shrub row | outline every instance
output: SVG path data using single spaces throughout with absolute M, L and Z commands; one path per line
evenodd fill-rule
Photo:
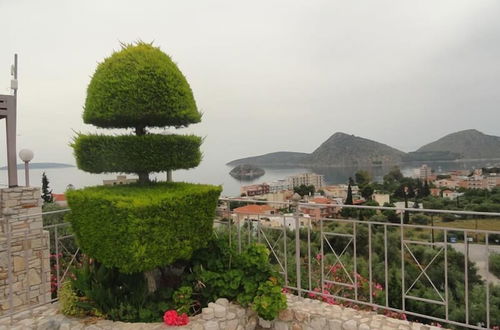
M 202 138 L 192 135 L 172 135 L 150 134 L 141 136 L 125 135 L 121 136 L 89 135 L 80 134 L 74 139 L 73 146 L 78 168 L 91 173 L 121 172 L 126 173 L 153 172 L 161 172 L 167 169 L 188 169 L 196 167 L 201 160 L 200 146 L 202 142 Z

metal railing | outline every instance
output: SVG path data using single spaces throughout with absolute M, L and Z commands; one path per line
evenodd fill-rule
M 396 314 L 402 317 L 408 316 L 416 320 L 476 329 L 494 328 L 500 325 L 499 315 L 491 315 L 492 311 L 500 314 L 500 279 L 491 274 L 489 268 L 489 258 L 493 251 L 500 253 L 500 231 L 461 228 L 442 225 L 405 223 L 405 213 L 426 215 L 431 218 L 445 214 L 451 214 L 461 217 L 488 217 L 500 222 L 500 213 L 345 205 L 341 207 L 354 210 L 355 215 L 368 211 L 375 213 L 387 211 L 400 213 L 396 223 L 377 220 L 363 220 L 334 216 L 330 218 L 305 218 L 299 213 L 300 207 L 312 204 L 299 202 L 293 203 L 264 202 L 260 200 L 234 199 L 221 199 L 226 205 L 226 209 L 221 216 L 233 220 L 220 222 L 219 227 L 224 224 L 231 242 L 240 251 L 251 242 L 261 242 L 269 248 L 272 261 L 283 277 L 284 287 L 297 295 L 310 297 L 333 303 L 340 303 L 357 308 L 368 308 Z M 229 208 L 231 202 L 279 205 L 294 212 L 288 215 L 263 213 L 235 214 Z M 331 204 L 313 204 L 319 207 L 331 207 Z M 474 245 L 470 240 L 474 238 L 478 241 Z M 484 306 L 484 311 L 478 311 L 479 306 Z M 282 225 L 276 226 L 276 218 Z M 461 220 L 456 220 L 452 224 L 459 224 Z
M 500 280 L 489 272 L 489 256 L 496 251 L 500 253 L 500 231 L 458 228 L 441 224 L 434 226 L 404 222 L 404 213 L 425 214 L 431 217 L 446 214 L 452 214 L 463 217 L 486 217 L 500 219 L 500 213 L 363 206 L 341 206 L 359 212 L 368 211 L 377 213 L 387 211 L 399 213 L 397 223 L 374 220 L 363 220 L 337 217 L 325 218 L 305 218 L 299 212 L 300 206 L 311 206 L 307 203 L 277 202 L 264 202 L 259 200 L 223 199 L 221 203 L 239 202 L 261 204 L 265 203 L 293 211 L 289 214 L 244 214 L 234 215 L 230 207 L 215 222 L 216 232 L 227 234 L 231 245 L 240 251 L 253 242 L 261 242 L 269 248 L 272 262 L 281 274 L 285 288 L 295 294 L 334 303 L 339 303 L 356 308 L 370 308 L 443 324 L 476 329 L 492 328 L 499 325 L 498 316 L 491 313 L 500 310 Z M 10 308 L 0 316 L 12 318 L 21 311 L 31 313 L 38 307 L 57 300 L 56 290 L 68 275 L 71 267 L 78 261 L 80 250 L 76 245 L 69 223 L 49 219 L 64 214 L 70 209 L 28 215 L 23 217 L 44 216 L 44 226 L 34 231 L 29 229 L 23 234 L 27 237 L 35 233 L 48 232 L 50 242 L 51 298 L 37 304 L 31 304 L 20 309 L 12 308 L 12 269 L 8 269 L 8 294 Z M 9 257 L 11 250 L 9 234 L 13 230 L 10 223 L 4 223 L 4 232 L 8 236 L 1 244 Z M 484 312 L 477 313 L 478 304 L 484 306 Z M 221 221 L 221 217 L 228 217 L 233 220 Z M 331 208 L 331 204 L 314 204 Z M 474 238 L 476 242 L 472 244 L 469 238 Z M 29 285 L 26 292 L 29 297 Z

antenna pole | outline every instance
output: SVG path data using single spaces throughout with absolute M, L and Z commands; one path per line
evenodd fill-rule
M 18 185 L 17 167 L 16 156 L 16 128 L 17 106 L 17 94 L 18 84 L 17 80 L 18 74 L 18 54 L 14 54 L 14 64 L 12 72 L 13 78 L 11 82 L 11 87 L 14 93 L 13 104 L 6 117 L 7 150 L 7 154 L 8 176 L 9 187 L 17 187 Z

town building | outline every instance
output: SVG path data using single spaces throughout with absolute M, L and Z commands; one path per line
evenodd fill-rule
M 265 204 L 261 205 L 253 204 L 248 205 L 236 208 L 233 211 L 234 216 L 234 220 L 241 225 L 247 220 L 257 220 L 261 218 L 259 217 L 273 215 L 276 213 L 276 210 L 268 205 Z
M 442 191 L 442 196 L 447 199 L 454 200 L 460 196 L 464 195 L 461 193 L 447 189 L 446 189 Z
M 269 189 L 269 193 L 276 193 L 288 190 L 293 189 L 293 188 L 288 181 L 289 180 L 281 179 L 279 180 L 278 180 L 268 183 Z
M 295 230 L 296 226 L 296 218 L 291 214 L 285 214 L 281 216 L 274 216 L 264 217 L 260 218 L 259 222 L 261 226 L 265 227 L 276 228 L 281 228 L 285 227 L 290 230 Z M 304 215 L 299 217 L 299 224 L 300 228 L 307 228 L 307 227 L 311 228 L 311 224 L 312 220 L 308 215 Z
M 334 204 L 330 199 L 322 197 L 316 197 L 311 200 L 306 204 L 300 205 L 299 210 L 302 214 L 308 215 L 312 218 L 317 219 L 330 217 L 337 213 L 340 208 L 336 207 L 336 203 Z
M 456 189 L 458 186 L 459 182 L 454 180 L 448 179 L 442 179 L 434 181 L 434 185 L 439 188 L 443 188 Z
M 55 204 L 61 207 L 68 207 L 67 199 L 66 198 L 65 194 L 60 194 L 52 193 L 53 201 Z
M 303 173 L 296 175 L 287 177 L 287 181 L 289 184 L 291 188 L 296 187 L 303 185 L 309 186 L 310 185 L 314 186 L 316 191 L 317 190 L 321 189 L 324 185 L 324 175 L 321 175 L 313 173 Z
M 336 184 L 338 185 L 333 185 L 325 186 L 321 189 L 323 190 L 326 197 L 333 198 L 342 198 L 344 201 L 347 197 L 348 185 L 344 184 Z M 359 194 L 359 187 L 354 185 L 351 188 L 353 196 Z
M 113 179 L 103 180 L 103 185 L 119 185 L 126 184 L 135 183 L 139 180 L 136 178 L 127 178 L 126 175 L 119 175 L 115 178 L 117 179 Z
M 425 181 L 426 181 L 430 180 L 429 176 L 430 177 L 432 173 L 432 169 L 425 164 L 424 164 L 420 167 L 419 172 L 419 176 L 420 180 Z
M 266 194 L 270 192 L 269 185 L 265 183 L 261 184 L 259 184 L 243 186 L 240 188 L 240 192 L 241 196 L 256 196 Z
M 390 195 L 388 194 L 384 194 L 375 192 L 372 196 L 372 200 L 376 202 L 381 206 L 383 206 L 385 203 L 390 204 Z
M 437 188 L 430 188 L 430 194 L 435 197 L 440 197 L 441 195 L 441 189 Z

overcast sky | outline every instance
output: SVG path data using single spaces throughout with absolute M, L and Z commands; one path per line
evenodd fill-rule
M 96 132 L 95 127 L 83 125 L 81 117 L 87 86 L 97 64 L 120 47 L 120 42 L 152 41 L 174 59 L 191 84 L 199 109 L 204 113 L 203 122 L 179 132 L 190 132 L 206 137 L 203 148 L 206 160 L 224 163 L 236 158 L 283 150 L 310 152 L 336 131 L 342 131 L 379 141 L 406 151 L 411 151 L 446 134 L 462 129 L 475 128 L 487 134 L 500 135 L 500 0 L 338 1 L 295 0 L 139 1 L 0 0 L 0 94 L 9 93 L 10 66 L 15 52 L 19 53 L 18 149 L 31 147 L 35 152 L 35 161 L 75 162 L 69 144 L 75 131 Z M 4 122 L 1 126 L 0 164 L 5 164 Z

